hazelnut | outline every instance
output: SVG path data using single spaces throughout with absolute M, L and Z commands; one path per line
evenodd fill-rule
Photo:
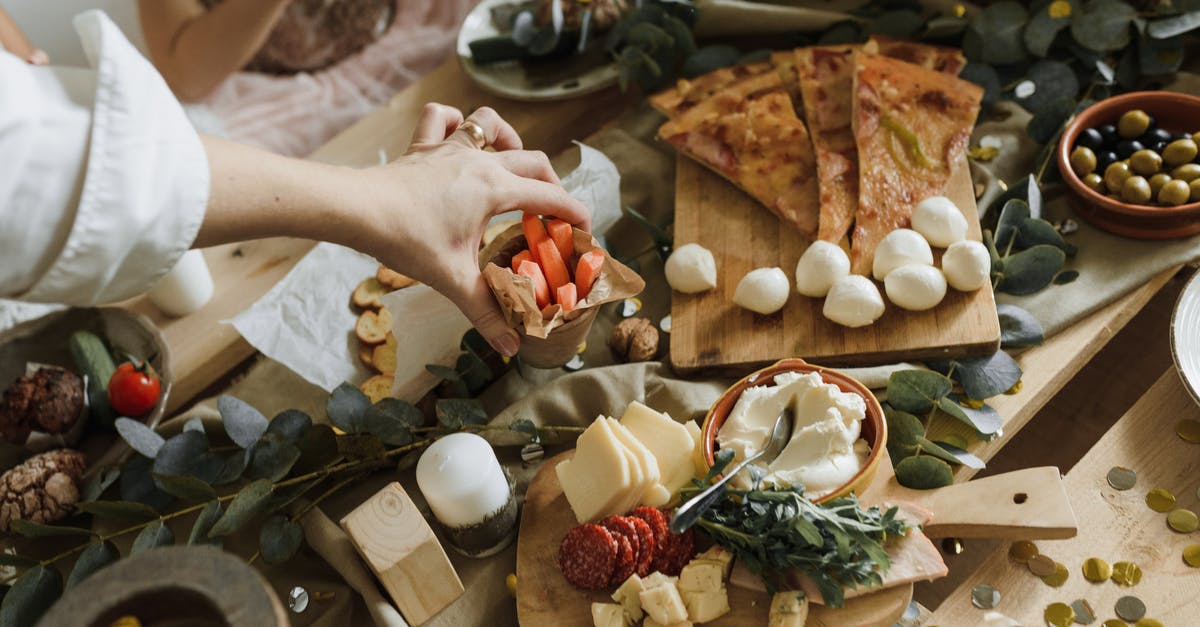
M 616 357 L 628 362 L 637 362 L 648 361 L 654 358 L 658 351 L 659 341 L 659 331 L 649 319 L 643 317 L 627 318 L 617 324 L 612 331 L 609 342 L 610 347 Z

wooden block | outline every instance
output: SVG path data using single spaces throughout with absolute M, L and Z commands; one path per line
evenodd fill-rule
M 430 526 L 400 485 L 392 482 L 348 514 L 340 522 L 355 547 L 378 578 L 406 620 L 414 626 L 423 623 L 456 600 L 465 591 L 462 583 Z

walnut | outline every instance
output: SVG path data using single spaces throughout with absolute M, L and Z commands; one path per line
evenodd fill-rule
M 658 351 L 659 341 L 659 331 L 649 319 L 641 317 L 636 317 L 623 320 L 613 328 L 609 342 L 610 348 L 617 357 L 628 362 L 648 361 L 654 358 Z
M 592 11 L 591 26 L 594 32 L 602 32 L 608 30 L 622 18 L 628 8 L 628 0 L 593 0 L 589 3 Z M 564 28 L 568 30 L 579 30 L 583 13 L 578 0 L 561 0 L 564 19 Z M 537 10 L 537 24 L 549 24 L 552 20 L 552 7 L 554 0 L 542 0 Z
M 50 434 L 60 434 L 69 431 L 75 424 L 84 407 L 84 387 L 82 379 L 76 373 L 60 368 L 42 368 L 32 375 L 21 377 L 6 390 L 0 402 L 0 437 L 17 445 L 24 444 L 30 433 L 35 428 Z
M 41 523 L 50 523 L 61 519 L 68 515 L 80 497 L 78 484 L 86 468 L 86 458 L 83 453 L 68 449 L 58 449 L 37 455 L 0 475 L 0 531 L 7 531 L 12 520 L 19 518 Z

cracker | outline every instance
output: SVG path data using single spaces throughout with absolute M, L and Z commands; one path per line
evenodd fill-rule
M 376 275 L 377 281 L 390 291 L 401 289 L 408 287 L 417 283 L 417 281 L 407 276 L 393 270 L 383 265 L 380 265 Z
M 355 326 L 355 333 L 358 339 L 366 344 L 375 345 L 384 342 L 392 327 L 392 317 L 388 309 L 384 308 L 378 311 L 370 310 L 364 311 L 359 317 Z
M 372 364 L 374 368 L 382 374 L 390 376 L 394 375 L 397 363 L 397 353 L 398 343 L 394 335 L 389 332 L 386 337 L 385 342 L 374 347 L 372 358 Z
M 360 386 L 360 390 L 368 397 L 373 404 L 381 400 L 390 396 L 391 389 L 394 377 L 386 375 L 377 375 L 368 379 Z
M 374 367 L 373 358 L 374 346 L 367 344 L 359 344 L 358 356 L 363 364 L 369 367 Z
M 369 309 L 378 309 L 383 307 L 379 297 L 389 292 L 375 277 L 365 279 L 359 283 L 353 292 L 351 300 L 352 304 L 360 308 Z

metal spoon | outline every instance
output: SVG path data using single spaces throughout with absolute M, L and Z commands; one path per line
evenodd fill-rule
M 675 533 L 682 533 L 695 524 L 704 512 L 709 509 L 723 492 L 724 486 L 737 474 L 749 464 L 761 458 L 769 465 L 784 449 L 790 437 L 792 422 L 792 409 L 788 407 L 782 411 L 775 423 L 767 446 L 747 458 L 723 474 L 722 478 L 703 491 L 690 499 L 677 509 L 670 523 L 670 530 Z

